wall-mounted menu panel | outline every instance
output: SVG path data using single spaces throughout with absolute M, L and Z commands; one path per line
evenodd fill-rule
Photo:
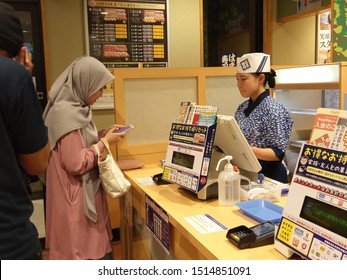
M 166 67 L 168 62 L 167 45 L 167 0 L 147 0 L 137 1 L 133 0 L 113 1 L 101 1 L 87 0 L 86 10 L 87 26 L 87 47 L 89 55 L 96 58 L 105 64 L 108 68 L 129 67 Z

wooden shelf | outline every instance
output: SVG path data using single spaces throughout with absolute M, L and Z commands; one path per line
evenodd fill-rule
M 317 109 L 291 109 L 290 112 L 292 114 L 298 114 L 307 115 L 311 115 L 315 116 L 317 112 Z
M 318 89 L 339 89 L 339 83 L 335 82 L 327 82 L 323 83 L 289 83 L 277 84 L 276 86 L 276 90 L 293 90 Z
M 290 146 L 295 147 L 301 148 L 303 144 L 308 142 L 308 140 L 290 140 Z
M 276 70 L 277 75 L 276 80 L 275 98 L 278 97 L 286 107 L 290 109 L 291 114 L 296 123 L 296 127 L 292 134 L 292 138 L 290 141 L 289 146 L 293 148 L 301 148 L 303 144 L 309 140 L 305 140 L 310 137 L 309 133 L 301 133 L 301 130 L 307 130 L 311 131 L 312 128 L 311 123 L 312 119 L 317 115 L 317 109 L 324 106 L 328 102 L 335 104 L 338 103 L 338 109 L 342 110 L 346 109 L 346 99 L 347 85 L 345 78 L 347 75 L 347 62 L 336 62 L 334 63 L 307 65 L 282 68 L 278 67 Z M 325 94 L 324 90 L 336 90 L 338 95 L 338 100 L 331 100 Z

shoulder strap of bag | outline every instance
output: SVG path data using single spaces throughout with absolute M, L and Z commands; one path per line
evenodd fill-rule
M 101 138 L 101 140 L 104 144 L 108 153 L 111 155 L 113 154 L 111 153 L 108 141 L 104 138 Z

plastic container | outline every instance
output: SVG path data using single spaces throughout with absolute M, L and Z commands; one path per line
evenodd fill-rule
M 236 203 L 236 205 L 240 208 L 242 212 L 251 217 L 261 222 L 270 221 L 274 223 L 279 223 L 282 217 L 282 213 L 284 208 L 281 206 L 264 199 L 255 199 L 257 200 L 252 200 L 241 202 Z
M 220 159 L 217 165 L 216 169 L 218 172 L 220 163 L 224 160 L 227 160 L 227 164 L 225 166 L 224 170 L 219 174 L 218 179 L 218 199 L 220 205 L 229 206 L 233 206 L 235 203 L 240 201 L 240 175 L 236 172 L 235 172 L 231 163 L 232 156 L 225 156 L 224 158 Z

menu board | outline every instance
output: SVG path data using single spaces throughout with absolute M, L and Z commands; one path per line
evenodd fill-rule
M 87 47 L 89 55 L 96 58 L 105 64 L 107 68 L 130 67 L 167 67 L 168 58 L 167 51 L 167 14 L 166 16 L 167 5 L 166 0 L 147 0 L 137 1 L 133 0 L 113 1 L 103 1 L 85 0 L 87 3 L 86 8 L 88 28 L 87 35 Z

